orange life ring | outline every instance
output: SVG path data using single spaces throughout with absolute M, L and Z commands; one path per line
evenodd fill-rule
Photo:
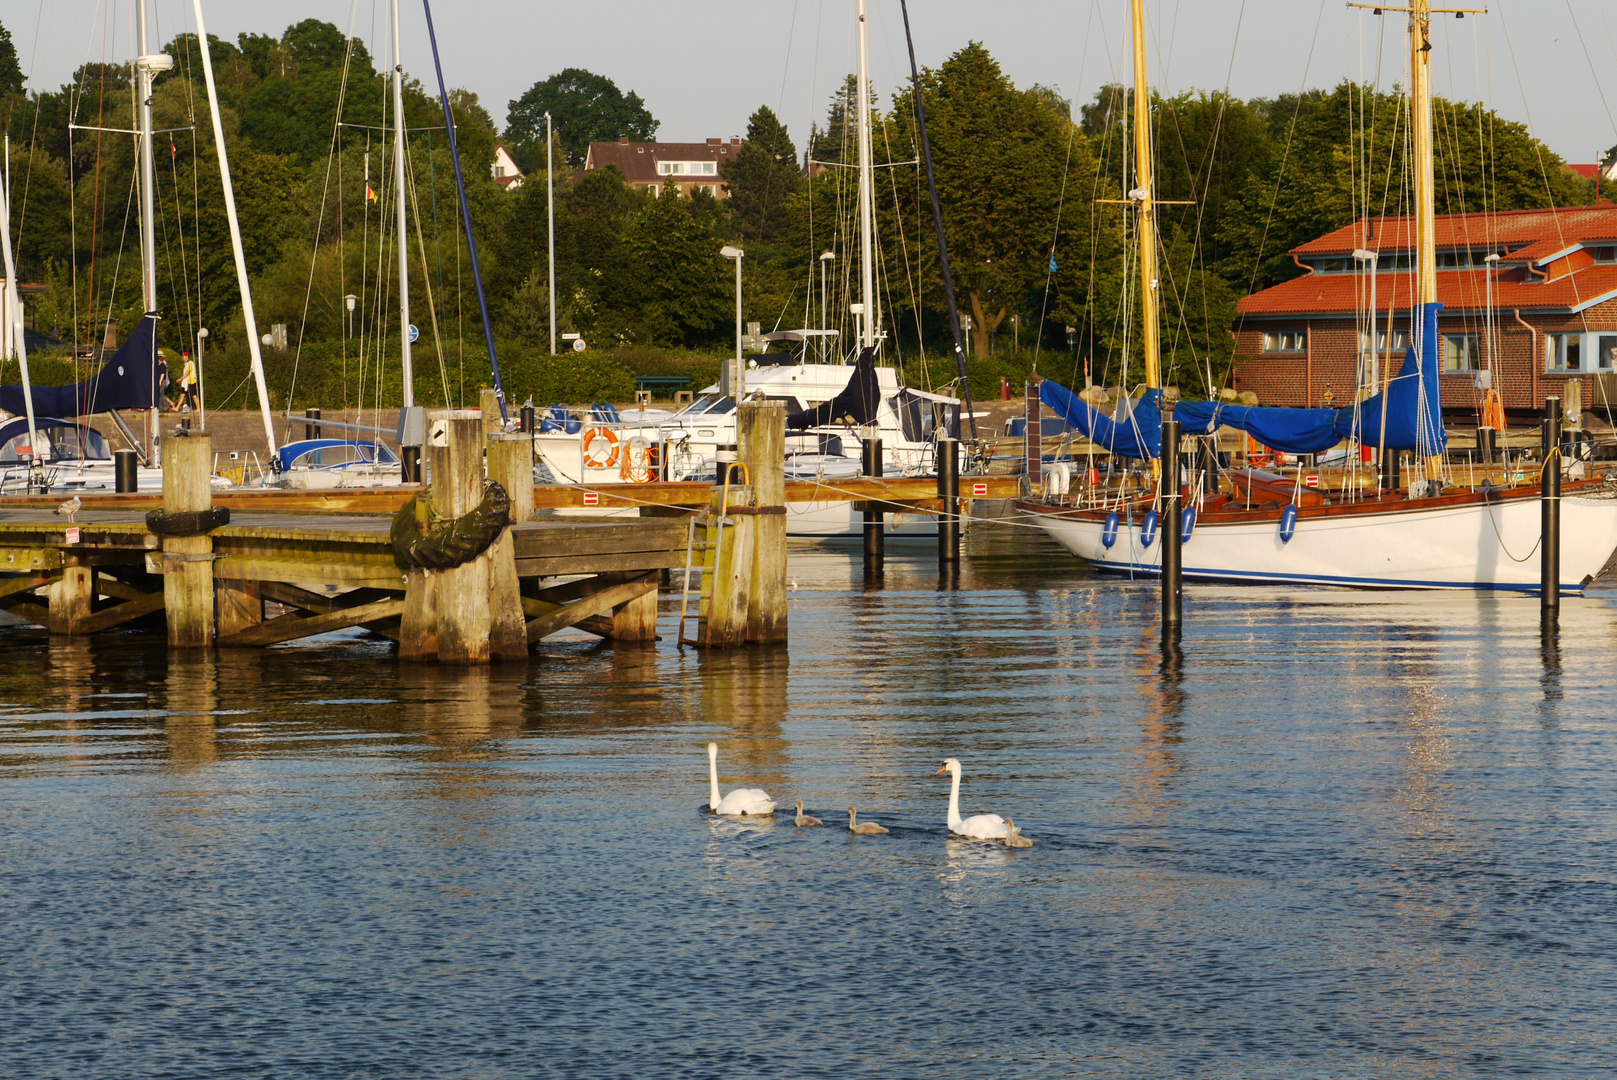
M 619 438 L 611 428 L 597 426 L 586 429 L 581 436 L 581 445 L 584 462 L 587 466 L 597 468 L 611 468 L 618 465 L 620 456 Z M 605 450 L 600 449 L 600 442 L 605 439 Z

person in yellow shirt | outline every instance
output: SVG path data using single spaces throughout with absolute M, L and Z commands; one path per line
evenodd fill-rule
M 198 407 L 198 382 L 195 363 L 188 351 L 182 354 L 184 362 L 182 374 L 180 381 L 181 391 L 181 410 L 195 412 Z

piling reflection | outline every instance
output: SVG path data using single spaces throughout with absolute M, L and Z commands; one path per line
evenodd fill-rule
M 216 762 L 219 755 L 216 729 L 219 701 L 217 664 L 212 650 L 190 650 L 170 653 L 163 688 L 164 729 L 169 761 L 184 769 L 198 769 Z

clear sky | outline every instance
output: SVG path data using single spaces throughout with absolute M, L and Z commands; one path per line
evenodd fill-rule
M 586 68 L 640 94 L 661 124 L 659 139 L 681 141 L 743 134 L 749 114 L 761 103 L 776 108 L 800 145 L 811 118 L 823 118 L 830 92 L 854 66 L 854 0 L 599 0 L 565 3 L 525 0 L 441 0 L 434 12 L 447 81 L 474 90 L 499 123 L 508 103 L 535 82 L 571 65 Z M 1434 70 L 1439 93 L 1488 102 L 1506 118 L 1521 121 L 1568 161 L 1586 162 L 1617 141 L 1617 6 L 1608 0 L 1486 0 L 1490 15 L 1438 21 Z M 1154 82 L 1166 92 L 1224 87 L 1245 98 L 1331 85 L 1350 75 L 1388 85 L 1405 79 L 1404 17 L 1351 10 L 1340 0 L 1149 0 Z M 1041 82 L 1083 102 L 1105 81 L 1128 77 L 1126 0 L 911 0 L 918 61 L 934 67 L 971 39 L 983 42 L 1019 87 Z M 103 35 L 104 4 L 86 0 L 18 1 L 2 15 L 32 86 L 56 87 L 84 60 L 130 55 L 133 0 L 113 0 L 114 32 Z M 232 40 L 241 30 L 279 34 L 290 24 L 312 16 L 354 30 L 382 62 L 391 55 L 387 3 L 301 0 L 205 1 L 209 32 Z M 871 0 L 870 63 L 884 100 L 907 71 L 898 0 Z M 406 69 L 429 85 L 433 82 L 421 5 L 404 0 L 402 20 Z M 190 0 L 149 0 L 161 41 L 192 25 Z

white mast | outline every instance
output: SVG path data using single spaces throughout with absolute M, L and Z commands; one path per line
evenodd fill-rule
M 858 70 L 856 82 L 859 166 L 859 197 L 861 258 L 860 278 L 862 315 L 859 320 L 859 346 L 861 350 L 874 345 L 876 337 L 873 278 L 872 238 L 873 232 L 873 192 L 870 138 L 869 89 L 867 45 L 867 20 L 865 0 L 858 0 Z
M 1153 181 L 1149 90 L 1147 80 L 1147 57 L 1143 0 L 1133 0 L 1132 7 L 1135 92 L 1134 96 L 1136 188 L 1128 194 L 1137 207 L 1143 338 L 1146 384 L 1149 389 L 1161 387 L 1158 302 L 1157 243 Z
M 140 239 L 141 246 L 144 312 L 157 312 L 154 198 L 154 164 L 152 146 L 152 120 L 150 103 L 152 95 L 152 78 L 154 70 L 166 70 L 172 63 L 153 62 L 158 58 L 148 56 L 148 17 L 146 0 L 136 0 L 137 58 L 136 70 L 139 171 Z
M 230 233 L 253 375 L 258 396 L 269 455 L 273 458 L 276 453 L 276 443 L 253 304 L 248 279 L 243 247 L 216 90 L 216 85 L 201 0 L 192 0 L 223 191 L 223 195 Z
M 403 396 L 402 405 L 407 408 L 414 406 L 412 348 L 409 334 L 410 320 L 405 191 L 405 141 L 406 128 L 403 112 L 402 73 L 398 0 L 391 0 L 394 71 L 392 77 L 395 129 L 395 194 Z
M 5 277 L 5 291 L 4 302 L 0 304 L 0 311 L 9 326 L 13 327 L 15 352 L 20 362 L 23 393 L 29 435 L 30 457 L 36 468 L 40 460 L 39 443 L 31 392 L 31 384 L 21 317 L 21 309 L 11 241 L 9 211 L 9 190 L 0 194 L 0 231 Z
M 547 221 L 550 351 L 553 356 L 557 352 L 554 207 L 552 118 L 548 109 L 545 114 L 547 139 Z

